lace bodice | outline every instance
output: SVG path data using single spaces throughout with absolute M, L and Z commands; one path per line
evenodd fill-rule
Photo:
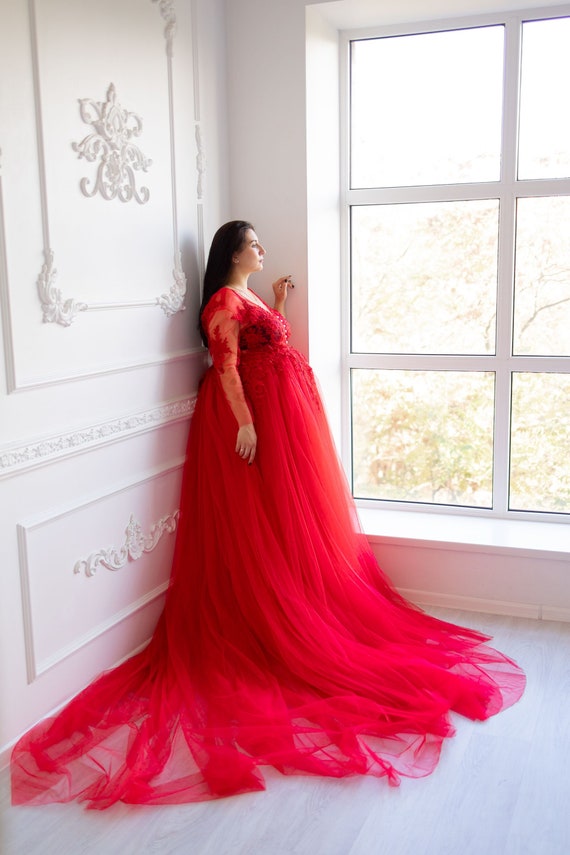
M 268 306 L 259 306 L 229 287 L 224 287 L 215 294 L 206 306 L 202 318 L 202 322 L 208 336 L 208 345 L 214 368 L 219 376 L 224 393 L 239 426 L 252 423 L 254 421 L 245 397 L 239 370 L 240 362 L 242 357 L 269 350 L 277 350 L 288 346 L 290 326 L 282 315 Z

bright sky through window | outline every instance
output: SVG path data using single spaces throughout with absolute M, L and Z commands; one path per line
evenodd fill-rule
M 495 26 L 455 31 L 355 41 L 352 45 L 352 88 L 351 183 L 353 187 L 388 186 L 498 180 L 500 167 L 503 60 L 503 26 Z

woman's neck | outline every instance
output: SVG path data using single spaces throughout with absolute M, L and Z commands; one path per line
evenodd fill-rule
M 230 278 L 230 280 L 225 283 L 225 287 L 228 287 L 237 290 L 248 290 L 248 277 L 239 278 L 234 276 Z

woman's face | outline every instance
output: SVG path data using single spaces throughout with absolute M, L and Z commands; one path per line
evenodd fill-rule
M 263 269 L 263 259 L 266 252 L 262 245 L 260 244 L 256 234 L 252 229 L 248 229 L 245 234 L 245 239 L 241 249 L 233 254 L 233 260 L 239 263 L 241 271 L 249 273 L 255 272 Z

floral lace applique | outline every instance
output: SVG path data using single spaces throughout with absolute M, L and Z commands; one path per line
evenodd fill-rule
M 253 423 L 253 418 L 246 401 L 240 376 L 238 372 L 239 360 L 239 350 L 238 345 L 240 325 L 238 320 L 234 317 L 231 309 L 220 304 L 220 308 L 208 313 L 205 323 L 208 337 L 208 344 L 214 367 L 219 376 L 224 393 L 239 426 Z
M 214 366 L 220 377 L 224 394 L 240 426 L 253 421 L 244 390 L 250 400 L 263 397 L 268 370 L 284 371 L 288 359 L 293 352 L 288 344 L 290 329 L 288 322 L 279 312 L 259 305 L 228 288 L 222 288 L 210 299 L 203 316 L 203 323 L 207 331 L 209 348 Z M 239 367 L 242 362 L 242 372 L 247 360 L 248 368 L 246 373 L 247 381 L 240 375 Z

